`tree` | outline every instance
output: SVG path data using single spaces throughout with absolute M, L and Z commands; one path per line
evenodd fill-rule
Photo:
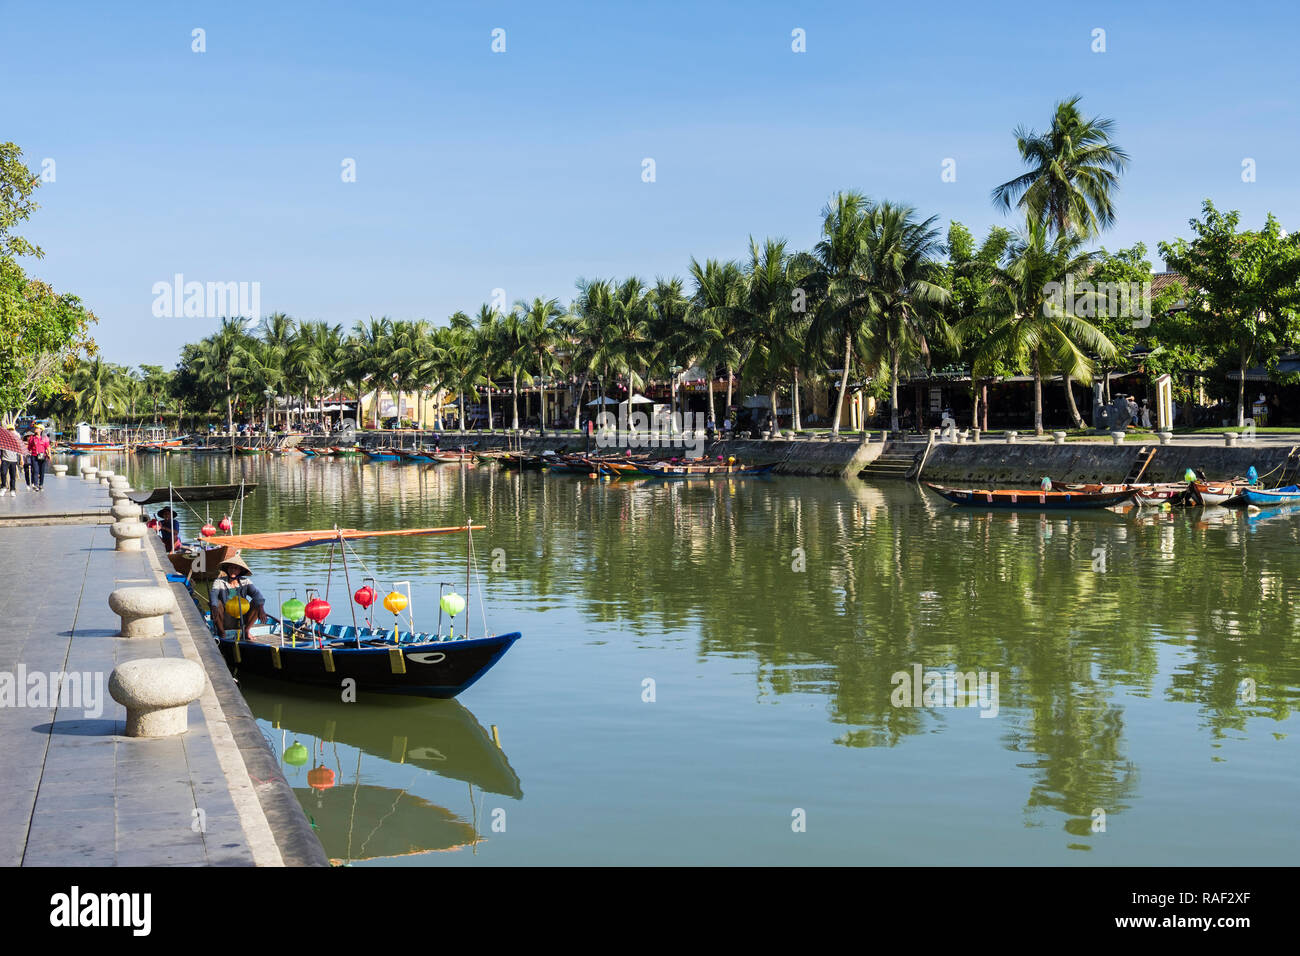
M 1209 347 L 1217 352 L 1225 363 L 1234 359 L 1239 375 L 1237 394 L 1238 427 L 1245 426 L 1245 374 L 1257 357 L 1273 367 L 1284 349 L 1296 347 L 1299 336 L 1296 321 L 1300 300 L 1300 235 L 1285 235 L 1274 215 L 1269 214 L 1262 230 L 1237 232 L 1240 216 L 1236 210 L 1223 215 L 1207 198 L 1202 207 L 1202 219 L 1189 220 L 1195 239 L 1160 243 L 1159 249 L 1168 266 L 1187 278 L 1187 316 Z
M 1127 164 L 1128 154 L 1109 140 L 1114 126 L 1112 119 L 1085 119 L 1078 110 L 1079 96 L 1058 103 L 1049 130 L 1042 135 L 1019 126 L 1014 133 L 1021 158 L 1029 168 L 1027 172 L 993 189 L 994 204 L 1008 211 L 1014 201 L 1030 222 L 1049 225 L 1058 235 L 1072 230 L 1087 238 L 1110 226 L 1115 221 L 1112 194 L 1118 187 L 1118 177 Z
M 992 272 L 985 299 L 987 333 L 977 348 L 975 362 L 984 369 L 997 360 L 1017 368 L 1028 367 L 1034 378 L 1034 423 L 1036 434 L 1043 434 L 1042 403 L 1042 378 L 1057 371 L 1065 376 L 1067 403 L 1077 428 L 1083 425 L 1069 385 L 1071 376 L 1086 382 L 1090 378 L 1092 362 L 1084 350 L 1110 359 L 1115 356 L 1114 346 L 1085 318 L 1080 317 L 1070 303 L 1052 301 L 1052 283 L 1064 284 L 1067 275 L 1086 275 L 1093 256 L 1081 251 L 1082 240 L 1071 231 L 1049 240 L 1047 226 L 1029 221 L 1026 232 L 1015 237 L 1004 258 L 1005 264 Z
M 954 221 L 950 225 L 945 248 L 948 258 L 947 286 L 950 292 L 948 311 L 951 323 L 959 339 L 966 343 L 978 343 L 989 333 L 988 314 L 982 307 L 991 279 L 1011 240 L 1011 231 L 1001 227 L 993 227 L 977 249 L 973 236 L 961 223 Z M 971 363 L 972 428 L 987 430 L 987 380 L 1009 377 L 1014 372 L 998 359 L 992 359 L 984 366 L 977 369 L 975 361 Z
M 40 180 L 23 162 L 21 149 L 13 142 L 0 143 L 0 259 L 22 256 L 43 257 L 43 252 L 40 247 L 13 233 L 13 228 L 19 223 L 28 219 L 38 206 L 31 197 Z
M 695 355 L 695 362 L 708 374 L 708 413 L 710 420 L 715 420 L 712 382 L 717 370 L 723 368 L 727 375 L 726 405 L 728 413 L 732 402 L 734 372 L 742 359 L 735 335 L 739 312 L 739 301 L 744 288 L 744 276 L 738 263 L 709 259 L 702 265 L 692 257 L 690 271 L 695 287 L 692 309 L 686 319 L 691 349 Z
M 544 386 L 546 377 L 556 375 L 561 370 L 555 352 L 560 340 L 555 322 L 566 314 L 557 299 L 542 300 L 536 297 L 531 304 L 521 300 L 515 307 L 520 310 L 524 327 L 523 332 L 527 351 L 531 352 L 536 364 L 540 412 L 540 427 L 544 432 L 546 424 L 546 415 Z

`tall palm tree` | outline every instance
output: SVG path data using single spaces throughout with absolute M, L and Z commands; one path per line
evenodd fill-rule
M 659 369 L 673 380 L 674 387 L 672 391 L 673 405 L 671 411 L 676 414 L 678 372 L 691 368 L 699 348 L 694 329 L 689 320 L 694 307 L 692 300 L 686 293 L 681 278 L 658 278 L 649 293 L 649 305 L 652 318 L 652 333 L 660 345 L 657 356 Z
M 1046 225 L 1032 222 L 1009 246 L 1004 265 L 994 270 L 986 296 L 987 334 L 977 348 L 976 363 L 984 363 L 998 360 L 1020 367 L 1028 366 L 1034 378 L 1034 423 L 1036 434 L 1043 434 L 1042 403 L 1042 376 L 1059 372 L 1064 376 L 1067 404 L 1076 427 L 1082 427 L 1082 420 L 1072 396 L 1071 377 L 1087 382 L 1091 378 L 1092 361 L 1084 351 L 1114 359 L 1115 348 L 1101 331 L 1069 309 L 1052 302 L 1051 283 L 1063 283 L 1067 274 L 1081 274 L 1090 266 L 1092 254 L 1081 251 L 1082 240 L 1072 232 L 1049 239 Z
M 874 350 L 887 361 L 890 373 L 891 403 L 891 431 L 899 431 L 898 384 L 902 360 L 908 356 L 918 356 L 928 365 L 930 340 L 936 336 L 955 345 L 955 338 L 940 312 L 950 299 L 950 294 L 943 284 L 942 268 L 935 259 L 940 245 L 935 216 L 918 222 L 911 207 L 894 205 L 886 202 L 873 206 L 867 214 L 861 263 L 866 272 L 872 318 L 868 335 Z
M 816 303 L 809 333 L 815 347 L 834 348 L 843 361 L 831 433 L 838 436 L 854 353 L 864 351 L 863 335 L 871 313 L 871 301 L 864 267 L 861 261 L 865 239 L 866 217 L 872 204 L 861 193 L 851 191 L 838 193 L 823 210 L 822 238 L 811 252 L 817 264 L 805 280 Z
M 486 384 L 487 408 L 487 426 L 490 434 L 494 429 L 494 418 L 492 408 L 492 390 L 496 377 L 501 374 L 503 365 L 502 348 L 501 315 L 497 310 L 487 304 L 483 304 L 474 320 L 475 325 L 473 335 L 474 347 L 478 354 L 483 378 Z
M 544 387 L 546 379 L 555 375 L 561 370 L 555 351 L 561 340 L 556 322 L 566 314 L 557 299 L 542 300 L 539 296 L 531 304 L 521 300 L 515 307 L 522 315 L 527 348 L 532 354 L 532 362 L 537 372 L 535 379 L 537 383 L 540 409 L 540 427 L 544 432 L 546 425 L 546 407 Z
M 234 431 L 233 418 L 234 397 L 243 380 L 244 372 L 244 361 L 249 342 L 243 320 L 236 318 L 224 318 L 219 330 L 198 343 L 198 374 L 200 381 L 217 389 L 224 397 L 226 409 L 226 435 L 232 435 Z
M 105 420 L 108 411 L 121 401 L 121 381 L 118 367 L 99 357 L 78 362 L 70 381 L 76 415 L 81 419 L 92 423 Z
M 347 343 L 347 363 L 349 370 L 349 379 L 358 386 L 358 423 L 360 427 L 363 414 L 360 381 L 369 381 L 374 391 L 373 416 L 374 428 L 378 430 L 382 395 L 386 386 L 391 389 L 392 380 L 390 376 L 389 353 L 391 348 L 392 322 L 387 316 L 377 319 L 371 317 L 367 323 L 356 322 Z
M 715 419 L 713 387 L 713 376 L 719 368 L 725 369 L 727 376 L 726 406 L 729 410 L 732 403 L 733 373 L 740 363 L 741 355 L 735 332 L 739 313 L 739 300 L 744 287 L 744 276 L 738 263 L 707 259 L 703 265 L 692 257 L 689 271 L 695 284 L 694 305 L 686 320 L 696 356 L 695 361 L 709 375 L 708 414 L 711 420 Z
M 992 190 L 994 203 L 1008 211 L 1014 202 L 1030 221 L 1049 224 L 1058 235 L 1073 230 L 1086 239 L 1112 225 L 1115 215 L 1112 194 L 1118 187 L 1118 178 L 1127 165 L 1128 154 L 1110 141 L 1114 125 L 1113 120 L 1097 118 L 1084 119 L 1078 108 L 1079 95 L 1057 104 L 1050 128 L 1042 134 L 1020 127 L 1015 130 L 1018 152 L 1029 170 Z

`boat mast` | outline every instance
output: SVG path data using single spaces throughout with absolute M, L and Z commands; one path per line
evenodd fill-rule
M 470 628 L 470 574 L 472 543 L 472 518 L 467 517 L 467 523 L 466 527 L 467 535 L 467 557 L 466 580 L 466 610 L 465 635 L 466 639 L 471 639 Z

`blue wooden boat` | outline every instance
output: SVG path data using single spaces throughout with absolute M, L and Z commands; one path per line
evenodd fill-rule
M 235 674 L 250 673 L 267 678 L 338 687 L 344 679 L 354 679 L 359 690 L 452 699 L 479 680 L 521 636 L 520 632 L 477 638 L 440 638 L 436 635 L 340 625 L 284 627 L 280 620 L 268 617 L 268 623 L 251 627 L 246 635 L 230 630 L 216 638 L 221 653 Z
M 369 461 L 397 461 L 400 457 L 399 455 L 387 452 L 372 452 L 367 454 Z
M 435 633 L 309 622 L 288 623 L 268 615 L 266 621 L 241 630 L 216 631 L 207 606 L 207 588 L 200 592 L 186 581 L 228 665 L 235 671 L 276 679 L 339 688 L 343 680 L 352 679 L 359 690 L 452 699 L 479 680 L 522 635 L 518 632 L 469 637 L 469 597 L 468 586 L 463 605 L 465 637 L 446 635 Z M 209 544 L 223 549 L 222 556 L 233 550 L 282 550 L 327 544 L 344 549 L 343 573 L 347 575 L 345 541 L 370 537 L 440 535 L 464 531 L 468 537 L 483 526 L 362 531 L 351 530 L 274 532 L 209 538 Z M 467 549 L 467 585 L 470 576 L 469 555 L 473 554 L 472 542 Z
M 1243 505 L 1253 505 L 1257 507 L 1267 507 L 1300 502 L 1300 486 L 1294 485 L 1289 485 L 1283 487 L 1265 490 L 1261 489 L 1244 488 L 1241 492 L 1239 500 Z

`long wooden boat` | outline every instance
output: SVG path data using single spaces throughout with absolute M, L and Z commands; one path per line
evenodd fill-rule
M 119 452 L 126 451 L 127 446 L 122 443 L 74 443 L 63 444 L 57 450 L 70 454 L 91 454 L 103 452 Z
M 236 446 L 233 451 L 238 455 L 258 455 L 264 452 L 263 448 L 252 446 Z
M 393 449 L 376 449 L 365 454 L 370 461 L 395 461 L 399 460 L 401 456 L 396 453 Z
M 170 501 L 189 502 L 228 500 L 238 500 L 255 490 L 258 486 L 256 482 L 246 482 L 237 484 L 214 484 L 210 485 L 157 487 L 147 491 L 139 491 L 128 493 L 128 498 L 139 505 L 162 503 Z
M 358 457 L 365 453 L 360 446 L 342 446 L 329 449 L 328 454 L 337 457 Z
M 1120 484 L 1078 483 L 1064 483 L 1054 487 L 1064 491 L 1094 493 L 1115 493 L 1130 490 L 1135 493 L 1137 500 L 1148 503 L 1162 503 L 1167 501 L 1173 504 L 1191 503 L 1188 497 L 1189 489 L 1187 483 L 1181 482 L 1168 483 Z
M 468 451 L 459 451 L 435 450 L 432 454 L 434 460 L 442 462 L 455 462 L 474 461 L 476 456 L 474 452 Z
M 1260 507 L 1267 507 L 1300 502 L 1300 486 L 1293 485 L 1272 489 L 1262 489 L 1246 488 L 1242 490 L 1239 499 L 1242 504 Z
M 926 481 L 926 486 L 957 506 L 991 509 L 1045 510 L 1097 509 L 1114 507 L 1132 501 L 1137 494 L 1131 490 L 1098 493 L 1063 491 L 1045 491 L 1028 489 L 980 490 L 952 489 Z

